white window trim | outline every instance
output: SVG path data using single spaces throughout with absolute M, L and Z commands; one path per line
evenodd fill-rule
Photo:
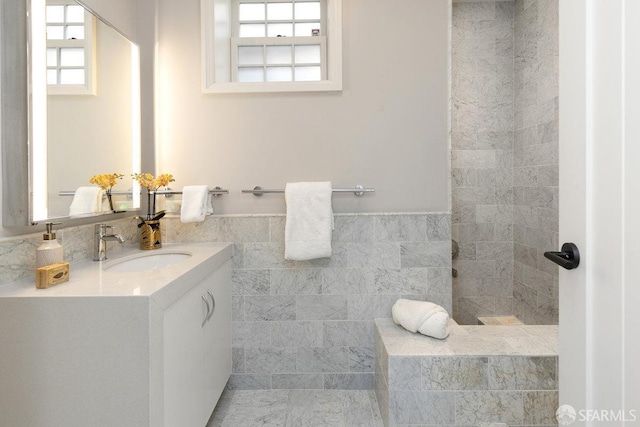
M 251 38 L 247 37 L 241 38 L 231 38 L 231 75 L 232 82 L 237 81 L 238 63 L 238 47 L 243 46 L 279 46 L 277 45 L 292 46 L 313 45 L 320 46 L 320 54 L 321 58 L 320 63 L 312 64 L 321 67 L 321 81 L 327 80 L 327 73 L 326 66 L 327 62 L 326 53 L 326 37 L 322 36 L 310 36 L 308 37 L 294 37 L 270 38 L 263 37 L 259 38 Z M 291 66 L 296 67 L 308 65 L 309 64 L 295 64 L 295 58 L 292 58 Z M 265 63 L 261 66 L 266 68 L 269 65 Z
M 231 76 L 231 45 L 230 41 L 233 35 L 232 19 L 234 7 L 233 0 L 201 0 L 201 22 L 202 92 L 207 93 L 243 93 L 288 92 L 342 91 L 342 0 L 327 0 L 327 16 L 326 20 L 327 34 L 326 80 L 310 82 L 267 82 L 247 83 L 233 82 Z
M 47 91 L 48 95 L 91 95 L 95 96 L 97 94 L 96 85 L 96 51 L 95 47 L 96 33 L 95 17 L 85 9 L 84 13 L 85 19 L 84 23 L 85 29 L 85 38 L 81 45 L 84 47 L 85 59 L 84 71 L 85 73 L 85 84 L 81 85 L 65 84 L 47 85 Z M 71 4 L 76 5 L 77 3 L 66 0 L 47 0 L 47 4 L 53 4 L 66 5 Z M 66 40 L 59 40 L 52 43 L 56 48 L 64 47 L 73 43 Z M 49 41 L 47 41 L 47 47 L 49 47 Z

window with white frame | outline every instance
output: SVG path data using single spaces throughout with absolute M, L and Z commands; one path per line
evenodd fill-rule
M 208 92 L 254 92 L 289 91 L 341 90 L 341 0 L 202 0 L 203 91 Z
M 50 94 L 94 94 L 95 73 L 94 60 L 94 31 L 93 18 L 81 5 L 69 0 L 47 0 L 46 16 L 47 49 L 46 54 L 48 90 Z
M 326 2 L 318 0 L 294 0 L 285 2 L 272 0 L 236 0 L 234 30 L 237 35 L 231 39 L 232 67 L 232 80 L 240 82 L 322 81 L 326 74 L 326 32 L 324 22 L 326 15 L 323 11 Z

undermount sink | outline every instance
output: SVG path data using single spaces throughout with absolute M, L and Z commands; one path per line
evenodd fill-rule
M 104 271 L 121 273 L 126 272 L 135 272 L 155 270 L 168 267 L 185 261 L 191 257 L 191 253 L 184 251 L 167 251 L 169 252 L 147 253 L 132 255 L 111 262 L 104 267 Z

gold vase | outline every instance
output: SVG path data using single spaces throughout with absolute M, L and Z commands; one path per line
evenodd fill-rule
M 147 220 L 140 229 L 140 250 L 152 250 L 162 248 L 161 224 L 160 220 Z

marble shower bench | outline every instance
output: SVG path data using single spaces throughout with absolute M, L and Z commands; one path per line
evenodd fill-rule
M 510 426 L 546 426 L 557 425 L 555 413 L 558 406 L 557 349 L 557 326 L 461 326 L 451 321 L 451 335 L 443 341 L 410 332 L 394 324 L 392 319 L 375 319 L 376 364 L 375 389 L 385 427 L 402 427 L 413 425 L 448 426 L 464 427 L 504 423 Z

